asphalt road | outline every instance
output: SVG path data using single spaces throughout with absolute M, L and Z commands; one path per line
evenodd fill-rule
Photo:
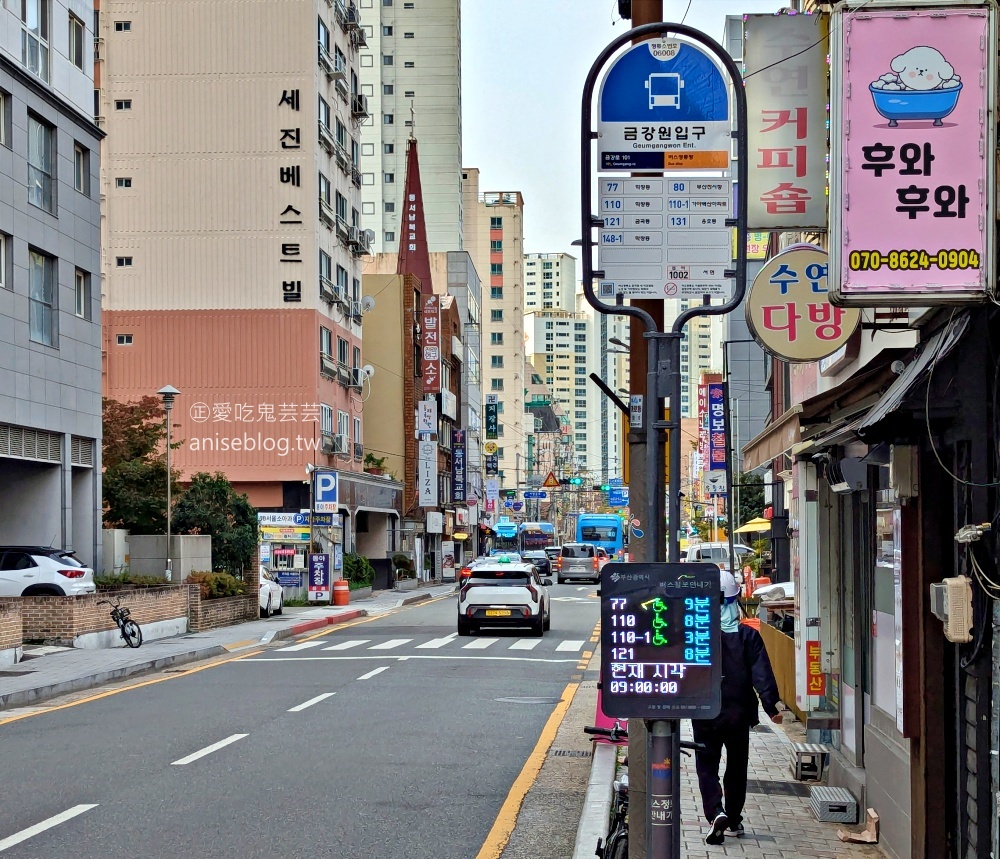
M 0 726 L 0 772 L 4 786 L 0 824 L 0 855 L 5 859 L 109 859 L 139 855 L 158 857 L 434 857 L 438 859 L 475 859 L 487 841 L 505 801 L 568 684 L 576 679 L 600 610 L 594 586 L 552 586 L 552 629 L 540 640 L 523 631 L 487 631 L 474 638 L 457 638 L 453 595 L 280 645 L 210 668 L 186 673 Z

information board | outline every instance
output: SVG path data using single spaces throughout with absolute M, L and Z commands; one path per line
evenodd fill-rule
M 721 709 L 721 599 L 719 566 L 706 563 L 611 563 L 606 564 L 601 573 L 601 653 L 602 709 L 610 717 L 656 719 L 713 718 Z

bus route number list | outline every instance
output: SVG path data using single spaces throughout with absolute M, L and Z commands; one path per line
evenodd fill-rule
M 608 563 L 602 572 L 601 673 L 603 710 L 607 716 L 633 718 L 710 718 L 719 712 L 721 682 L 719 568 L 711 564 L 628 564 Z

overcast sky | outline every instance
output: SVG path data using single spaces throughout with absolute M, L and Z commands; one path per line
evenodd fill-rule
M 604 46 L 630 26 L 617 16 L 617 0 L 463 0 L 462 9 L 463 163 L 481 169 L 480 191 L 521 191 L 525 200 L 524 252 L 569 252 L 579 258 L 579 250 L 570 246 L 579 235 L 579 173 L 580 107 L 582 88 L 588 69 Z M 726 15 L 771 12 L 791 4 L 783 0 L 685 0 L 664 0 L 664 18 L 679 22 L 690 4 L 685 24 L 696 27 L 721 43 Z

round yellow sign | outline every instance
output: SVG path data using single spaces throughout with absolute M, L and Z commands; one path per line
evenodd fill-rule
M 486 441 L 483 446 L 483 450 L 486 455 L 491 456 L 497 454 L 498 450 L 498 446 L 496 442 L 492 441 Z
M 829 301 L 828 258 L 827 252 L 812 246 L 802 246 L 787 250 L 768 261 L 755 278 L 746 302 L 746 318 L 752 335 L 765 350 L 775 356 L 791 362 L 813 362 L 833 354 L 847 342 L 860 324 L 861 314 L 860 309 L 836 307 Z

